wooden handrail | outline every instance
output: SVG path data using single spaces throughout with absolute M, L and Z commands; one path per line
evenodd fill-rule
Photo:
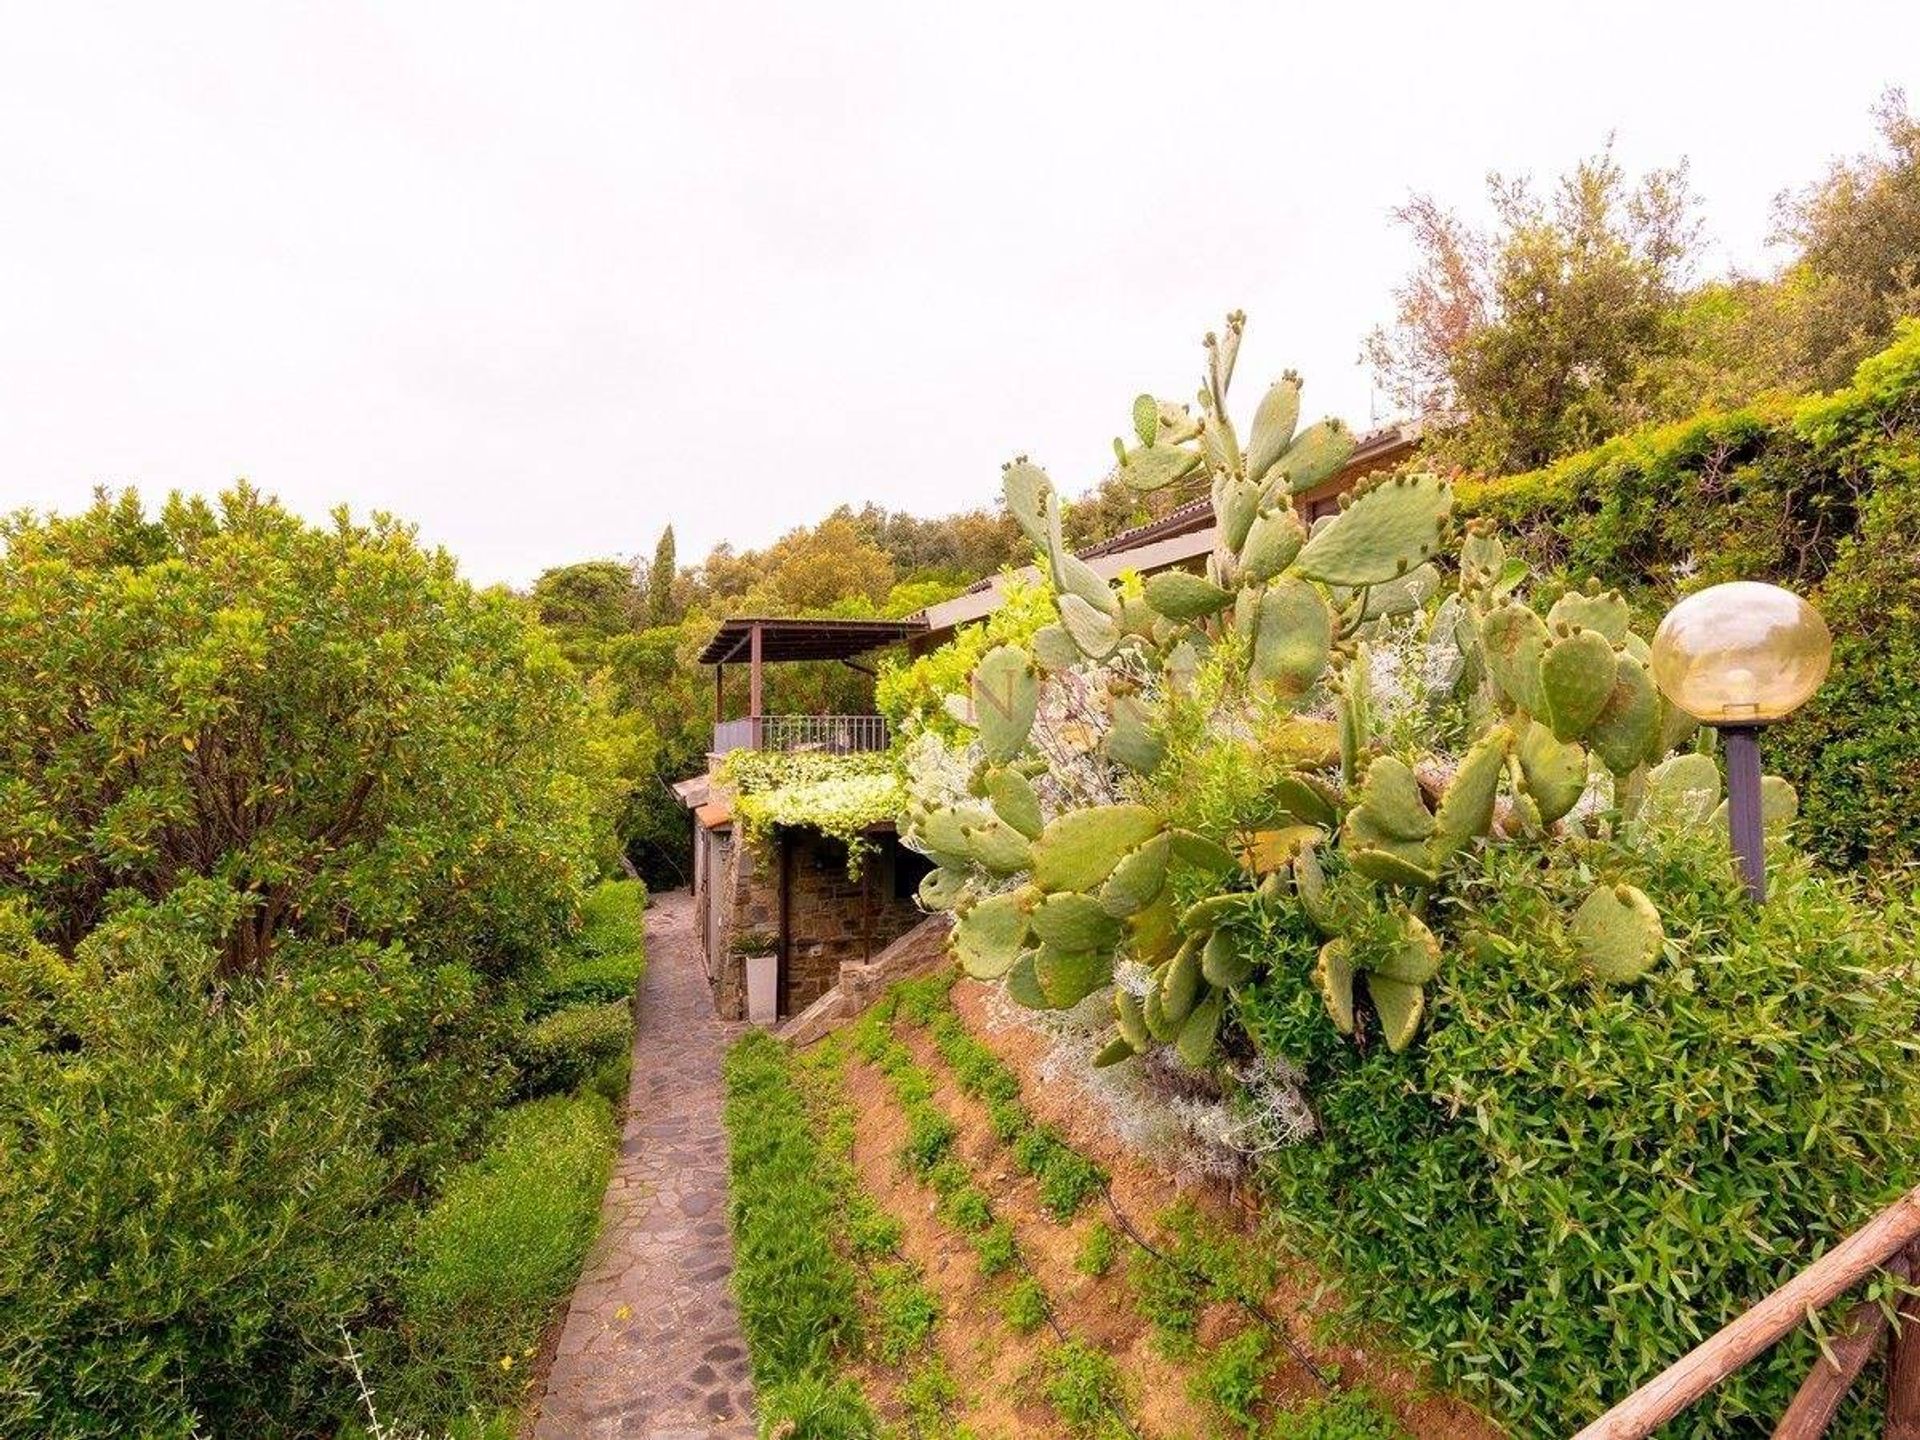
M 1582 1430 L 1573 1440 L 1642 1440 L 1803 1323 L 1809 1313 L 1828 1304 L 1920 1240 L 1920 1187 L 1914 1188 L 1833 1249 Z

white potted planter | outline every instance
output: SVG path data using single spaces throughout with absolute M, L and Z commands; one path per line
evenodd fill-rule
M 766 935 L 741 936 L 733 948 L 740 959 L 744 972 L 746 995 L 746 1017 L 749 1022 L 761 1026 L 771 1026 L 777 1021 L 779 962 L 774 938 Z

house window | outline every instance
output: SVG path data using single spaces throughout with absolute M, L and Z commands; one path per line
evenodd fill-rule
M 1315 499 L 1307 503 L 1305 519 L 1311 524 L 1325 517 L 1339 514 L 1339 496 L 1335 494 Z

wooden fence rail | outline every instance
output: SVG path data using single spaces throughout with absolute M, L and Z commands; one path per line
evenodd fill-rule
M 1573 1440 L 1642 1440 L 1802 1324 L 1811 1313 L 1839 1298 L 1878 1270 L 1886 1269 L 1905 1278 L 1920 1268 L 1920 1187 L 1915 1187 L 1855 1233 L 1579 1432 Z M 1819 1358 L 1774 1431 L 1775 1440 L 1812 1440 L 1825 1434 L 1839 1406 L 1888 1327 L 1885 1313 L 1877 1303 L 1861 1302 L 1845 1317 L 1826 1354 Z M 1910 1296 L 1898 1305 L 1901 1323 L 1889 1344 L 1885 1440 L 1920 1440 L 1920 1303 Z

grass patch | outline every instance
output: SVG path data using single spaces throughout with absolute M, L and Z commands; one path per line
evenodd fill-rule
M 1020 1335 L 1030 1334 L 1045 1323 L 1048 1313 L 1048 1303 L 1043 1289 L 1032 1276 L 1024 1276 L 1011 1287 L 1002 1299 L 1001 1308 L 1003 1317 L 1014 1332 Z
M 762 1032 L 752 1032 L 734 1045 L 725 1059 L 725 1119 L 731 1150 L 730 1216 L 737 1259 L 733 1280 L 757 1389 L 766 1394 L 798 1380 L 831 1381 L 839 1358 L 856 1346 L 861 1328 L 855 1275 L 834 1246 L 840 1209 L 828 1167 L 831 1160 L 815 1137 L 805 1098 L 795 1079 L 792 1059 L 783 1044 Z
M 382 1400 L 411 1421 L 441 1420 L 518 1398 L 534 1347 L 555 1308 L 569 1294 L 593 1234 L 611 1166 L 611 1108 L 596 1094 L 536 1100 L 505 1111 L 490 1145 L 476 1162 L 455 1171 L 418 1228 L 400 1290 L 401 1332 L 409 1351 L 399 1375 L 384 1390 Z

